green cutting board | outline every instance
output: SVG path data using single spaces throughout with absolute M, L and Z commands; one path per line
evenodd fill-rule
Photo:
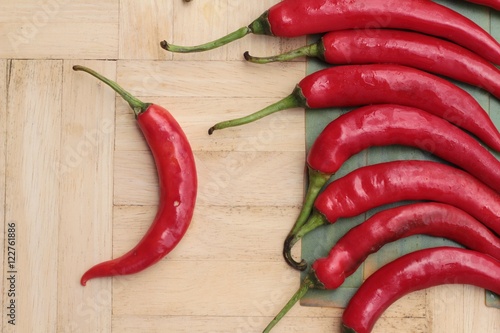
M 301 305 L 316 306 L 345 307 L 350 299 L 362 282 L 365 272 L 372 272 L 376 269 L 404 254 L 420 249 L 444 245 L 453 246 L 459 246 L 455 243 L 441 238 L 418 235 L 403 239 L 385 246 L 375 254 L 371 255 L 364 264 L 351 277 L 347 278 L 343 286 L 336 290 L 331 291 L 319 290 L 310 290 L 301 300 Z M 378 211 L 388 208 L 390 206 L 383 206 L 353 218 L 341 219 L 334 224 L 321 227 L 306 235 L 302 241 L 302 258 L 311 263 L 318 258 L 326 256 L 335 242 L 351 228 L 361 223 Z M 353 170 L 363 166 L 387 161 L 405 159 L 424 159 L 444 162 L 426 152 L 414 148 L 398 146 L 388 146 L 368 149 L 350 158 L 335 175 L 333 179 L 341 177 Z M 467 16 L 493 35 L 496 39 L 500 41 L 500 14 L 486 7 L 472 4 L 462 0 L 449 1 L 440 0 L 439 2 Z M 328 123 L 351 109 L 345 108 L 334 108 L 336 109 L 306 110 L 306 145 L 307 151 L 318 135 Z M 500 129 L 500 102 L 486 92 L 479 89 L 462 83 L 453 82 L 471 93 L 490 115 L 496 125 Z M 329 66 L 317 60 L 308 60 L 306 72 L 311 73 Z M 500 308 L 500 297 L 486 291 L 486 305 Z M 317 40 L 319 36 L 310 36 L 309 43 Z M 308 272 L 304 272 L 300 278 L 304 278 Z M 396 203 L 400 205 L 405 203 Z

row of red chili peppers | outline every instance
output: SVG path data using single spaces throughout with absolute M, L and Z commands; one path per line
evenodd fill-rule
M 312 275 L 306 279 L 298 295 L 312 286 L 330 288 L 339 286 L 327 282 L 335 276 L 333 269 L 343 267 L 340 271 L 348 276 L 368 253 L 387 242 L 416 233 L 435 234 L 454 239 L 477 251 L 473 252 L 454 249 L 439 249 L 422 251 L 400 259 L 380 271 L 391 271 L 402 287 L 383 299 L 385 303 L 374 306 L 375 298 L 369 298 L 378 292 L 381 273 L 374 274 L 360 289 L 344 313 L 345 331 L 368 332 L 376 319 L 391 302 L 406 292 L 446 281 L 454 271 L 438 269 L 442 263 L 459 265 L 462 270 L 455 282 L 475 284 L 498 292 L 499 261 L 480 255 L 477 250 L 498 258 L 498 237 L 485 228 L 481 230 L 474 218 L 481 221 L 496 233 L 500 234 L 498 161 L 473 139 L 444 121 L 413 107 L 431 112 L 468 130 L 493 148 L 499 150 L 499 133 L 485 112 L 471 96 L 445 80 L 408 67 L 389 65 L 338 66 L 304 78 L 288 98 L 250 117 L 218 124 L 210 131 L 249 122 L 284 108 L 298 105 L 311 107 L 346 106 L 380 103 L 396 103 L 401 105 L 385 105 L 362 108 L 332 123 L 318 139 L 308 158 L 312 185 L 303 212 L 285 243 L 284 255 L 288 262 L 299 269 L 305 266 L 293 261 L 289 252 L 291 246 L 306 233 L 327 221 L 334 222 L 341 216 L 351 216 L 394 200 L 430 200 L 448 204 L 441 207 L 424 207 L 426 215 L 442 209 L 451 218 L 468 221 L 468 230 L 456 225 L 446 224 L 442 214 L 436 213 L 443 220 L 411 229 L 379 231 L 387 238 L 366 237 L 375 244 L 354 255 L 351 240 L 340 252 L 334 247 L 329 258 L 315 262 Z M 396 31 L 378 31 L 372 36 L 356 37 L 353 31 L 325 35 L 322 42 L 294 52 L 301 55 L 319 55 L 329 62 L 369 63 L 386 62 L 407 58 L 410 62 L 401 64 L 434 72 L 486 88 L 493 94 L 498 94 L 496 68 L 483 58 L 493 61 L 500 59 L 500 48 L 493 38 L 465 18 L 443 7 L 427 1 L 407 1 L 408 7 L 385 1 L 364 2 L 351 0 L 347 7 L 343 1 L 329 1 L 332 12 L 311 11 L 314 1 L 284 0 L 265 13 L 248 27 L 220 40 L 201 47 L 181 48 L 162 43 L 166 49 L 181 51 L 196 51 L 212 48 L 247 33 L 268 33 L 284 36 L 320 32 L 315 30 L 344 28 L 350 24 L 366 23 L 374 13 L 390 13 L 386 27 L 416 29 L 416 24 L 405 25 L 415 17 L 422 33 L 445 27 L 446 37 L 474 48 L 482 57 L 453 44 L 419 34 Z M 84 70 L 108 84 L 129 102 L 154 156 L 159 175 L 160 189 L 160 204 L 156 218 L 148 232 L 135 248 L 119 258 L 95 266 L 82 276 L 82 284 L 94 277 L 135 273 L 157 262 L 179 242 L 190 223 L 196 196 L 196 172 L 192 153 L 182 129 L 164 108 L 139 101 L 113 82 L 86 68 L 77 65 L 74 70 Z M 388 163 L 362 168 L 332 183 L 317 197 L 319 190 L 349 156 L 372 145 L 404 144 L 417 146 L 427 140 L 440 143 L 428 150 L 462 168 L 491 185 L 493 190 L 468 174 L 438 163 L 413 161 Z M 423 207 L 404 207 L 418 221 L 428 222 L 434 218 L 417 212 Z M 411 263 L 416 259 L 434 268 L 427 271 L 412 271 Z M 266 59 L 247 56 L 247 60 L 258 62 L 286 60 L 288 56 Z M 453 215 L 453 205 L 460 207 L 470 213 L 466 217 Z M 299 13 L 315 16 L 310 25 L 301 22 Z M 341 25 L 328 26 L 333 14 L 349 19 L 336 21 Z M 456 60 L 453 66 L 435 66 L 441 59 Z M 419 274 L 426 278 L 431 274 L 435 275 L 430 283 L 418 283 Z M 448 19 L 441 21 L 426 12 L 431 9 Z M 423 51 L 426 47 L 441 53 L 430 56 Z M 458 63 L 464 70 L 464 75 L 455 76 Z M 368 37 L 378 46 L 367 50 Z M 370 230 L 368 220 L 361 232 L 363 236 Z M 460 231 L 470 237 L 472 230 L 475 236 L 470 239 L 460 238 Z M 459 29 L 464 28 L 479 37 L 469 42 L 470 32 Z M 394 219 L 400 228 L 408 219 Z M 315 211 L 307 222 L 316 195 Z M 371 310 L 362 311 L 365 304 L 371 304 Z M 423 183 L 418 178 L 423 176 L 431 180 Z M 434 94 L 425 95 L 431 85 Z M 472 193 L 463 193 L 464 188 L 473 189 Z M 342 265 L 338 267 L 334 264 L 339 258 Z M 357 89 L 352 89 L 351 84 L 359 84 Z M 354 134 L 346 140 L 345 133 Z
M 500 291 L 500 259 L 498 251 L 500 230 L 499 161 L 468 134 L 451 125 L 450 122 L 475 135 L 492 148 L 500 152 L 500 134 L 487 114 L 470 94 L 428 71 L 481 87 L 499 98 L 499 71 L 492 63 L 500 64 L 500 46 L 495 39 L 469 19 L 441 5 L 425 0 L 391 1 L 333 0 L 329 1 L 301 0 L 284 0 L 271 8 L 248 26 L 216 41 L 193 47 L 182 47 L 162 42 L 161 47 L 174 52 L 197 52 L 215 48 L 251 33 L 288 37 L 327 32 L 319 42 L 283 55 L 266 58 L 258 58 L 245 54 L 247 60 L 260 63 L 288 60 L 297 56 L 316 56 L 332 64 L 349 64 L 319 71 L 304 78 L 289 97 L 249 116 L 216 124 L 209 131 L 246 124 L 283 109 L 294 107 L 320 108 L 377 104 L 352 111 L 333 122 L 319 136 L 308 154 L 309 186 L 303 209 L 284 245 L 284 257 L 291 266 L 304 270 L 308 265 L 293 261 L 290 251 L 292 246 L 308 232 L 326 223 L 334 223 L 338 218 L 358 215 L 374 207 L 405 200 L 426 200 L 432 203 L 410 205 L 382 212 L 349 232 L 332 249 L 328 258 L 318 259 L 299 290 L 265 331 L 269 331 L 286 312 L 310 287 L 337 288 L 346 276 L 351 275 L 366 257 L 388 242 L 419 233 L 449 238 L 475 251 L 446 248 L 422 250 L 403 257 L 382 268 L 365 281 L 344 311 L 344 332 L 370 332 L 379 315 L 395 300 L 408 292 L 444 283 L 470 283 L 496 292 Z M 319 193 L 330 178 L 350 156 L 371 146 L 391 144 L 409 145 L 425 149 L 466 171 L 460 170 L 442 163 L 423 161 L 395 161 L 360 168 L 331 183 Z M 374 22 L 377 28 L 413 30 L 417 32 L 394 30 L 358 30 L 363 27 L 371 29 Z M 494 7 L 496 2 L 473 1 Z M 433 142 L 432 146 L 422 146 L 421 142 Z M 399 65 L 383 65 L 379 63 L 395 63 Z

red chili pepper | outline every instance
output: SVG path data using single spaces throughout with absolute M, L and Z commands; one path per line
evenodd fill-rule
M 415 107 L 434 114 L 451 122 L 465 129 L 474 134 L 493 149 L 500 151 L 500 134 L 486 112 L 470 94 L 447 80 L 411 67 L 388 64 L 370 64 L 368 65 L 350 65 L 333 67 L 318 71 L 307 76 L 298 83 L 294 91 L 287 97 L 259 111 L 245 117 L 218 123 L 209 129 L 209 133 L 219 129 L 247 124 L 271 114 L 285 109 L 297 107 L 318 108 L 341 107 L 375 104 L 397 104 Z
M 414 252 L 399 258 L 379 269 L 366 280 L 351 299 L 342 317 L 343 324 L 342 333 L 370 333 L 376 321 L 389 306 L 404 295 L 416 291 L 444 284 L 467 284 L 490 290 L 496 293 L 500 293 L 500 262 L 487 255 L 474 251 L 448 247 L 438 247 Z
M 307 220 L 311 213 L 314 201 L 322 188 L 328 181 L 350 157 L 372 146 L 402 145 L 416 147 L 427 151 L 465 170 L 476 177 L 500 193 L 500 161 L 468 134 L 440 118 L 418 109 L 396 105 L 370 105 L 349 112 L 332 121 L 318 136 L 308 152 L 307 163 L 309 178 L 308 187 L 303 206 L 290 234 L 296 233 Z M 283 253 L 287 262 L 294 267 L 301 270 L 306 268 L 305 263 L 298 264 L 289 257 L 286 244 Z
M 245 59 L 255 63 L 267 63 L 277 61 L 288 61 L 301 56 L 316 57 L 330 64 L 342 65 L 348 64 L 390 63 L 403 65 L 420 69 L 483 88 L 500 99 L 500 70 L 490 62 L 470 51 L 454 43 L 430 36 L 413 32 L 384 29 L 371 29 L 369 30 L 348 30 L 331 32 L 326 34 L 317 42 L 277 56 L 267 57 L 254 57 L 245 52 Z
M 450 40 L 471 50 L 494 63 L 500 63 L 500 44 L 487 32 L 471 20 L 455 11 L 442 5 L 426 0 L 327 0 L 283 0 L 270 8 L 248 26 L 241 28 L 218 40 L 197 46 L 186 47 L 169 44 L 165 41 L 160 42 L 161 47 L 171 52 L 199 52 L 216 48 L 252 33 L 281 37 L 294 37 L 339 30 L 356 29 L 389 28 L 416 31 Z
M 87 72 L 110 86 L 127 101 L 134 112 L 139 126 L 152 152 L 158 173 L 160 193 L 160 202 L 156 216 L 149 229 L 137 245 L 131 250 L 118 258 L 98 264 L 89 269 L 81 278 L 81 284 L 85 285 L 89 279 L 100 277 L 131 274 L 141 271 L 157 262 L 172 250 L 182 238 L 190 224 L 194 210 L 197 190 L 197 177 L 194 157 L 189 143 L 181 127 L 169 112 L 161 106 L 142 102 L 125 91 L 120 86 L 90 69 L 80 66 L 74 66 L 73 69 Z
M 500 195 L 489 187 L 468 173 L 453 167 L 438 162 L 405 160 L 388 162 L 362 167 L 330 183 L 318 196 L 314 204 L 314 210 L 308 221 L 295 231 L 290 233 L 285 242 L 284 252 L 289 260 L 293 260 L 290 253 L 292 246 L 306 234 L 320 226 L 329 223 L 335 223 L 339 218 L 356 216 L 373 208 L 396 202 L 410 200 L 425 200 L 445 203 L 462 209 L 500 235 Z M 301 264 L 294 262 L 291 267 L 301 268 Z
M 278 322 L 310 288 L 315 288 L 332 290 L 341 286 L 347 277 L 354 273 L 369 255 L 376 252 L 385 245 L 403 238 L 419 234 L 446 238 L 473 250 L 490 255 L 500 261 L 500 239 L 481 223 L 465 212 L 453 206 L 434 202 L 410 204 L 385 210 L 375 214 L 361 224 L 349 230 L 332 248 L 327 257 L 318 259 L 314 262 L 310 271 L 295 294 L 263 332 L 269 332 Z

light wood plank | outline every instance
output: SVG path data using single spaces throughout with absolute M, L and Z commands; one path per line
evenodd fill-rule
M 72 65 L 81 64 L 89 67 L 114 80 L 116 73 L 115 62 L 87 61 L 66 61 L 64 65 L 64 87 L 61 144 L 61 164 L 57 170 L 62 194 L 60 202 L 61 214 L 59 246 L 64 249 L 59 255 L 58 284 L 59 288 L 58 307 L 58 331 L 79 330 L 83 332 L 109 332 L 111 328 L 112 297 L 110 279 L 103 279 L 92 281 L 84 288 L 79 283 L 81 275 L 94 264 L 111 258 L 112 236 L 112 202 L 113 190 L 112 186 L 115 92 L 85 73 L 72 71 Z
M 113 329 L 119 332 L 141 333 L 145 331 L 152 333 L 163 332 L 168 329 L 173 332 L 184 333 L 194 332 L 217 333 L 226 333 L 230 332 L 241 333 L 260 332 L 265 325 L 273 317 L 265 317 L 258 315 L 254 317 L 241 315 L 236 317 L 188 316 L 116 316 L 113 323 Z M 303 332 L 325 333 L 340 332 L 340 326 L 341 320 L 337 317 L 312 317 L 306 320 L 302 317 L 297 317 L 287 316 L 271 332 L 276 333 Z M 425 319 L 419 318 L 415 319 L 411 318 L 406 318 L 388 319 L 382 318 L 377 324 L 372 333 L 398 333 L 402 332 L 419 333 L 429 333 Z
M 410 317 L 398 318 L 391 318 L 381 317 L 376 323 L 373 329 L 372 333 L 398 333 L 402 332 L 415 333 L 426 333 L 435 332 L 430 330 L 430 326 L 425 318 L 414 318 L 410 313 Z
M 243 207 L 206 206 L 198 205 L 190 227 L 184 238 L 168 256 L 165 260 L 187 261 L 200 260 L 233 261 L 243 260 L 250 261 L 272 261 L 281 266 L 283 260 L 281 254 L 283 242 L 299 211 L 297 207 L 257 207 L 253 206 Z M 113 217 L 113 257 L 117 257 L 132 248 L 142 237 L 150 225 L 156 213 L 156 206 L 115 206 Z M 268 235 L 269 241 L 262 241 L 262 234 Z
M 281 265 L 259 261 L 227 261 L 219 262 L 211 260 L 190 262 L 184 261 L 163 262 L 152 270 L 135 277 L 141 281 L 137 284 L 124 280 L 115 282 L 115 304 L 116 316 L 120 317 L 128 315 L 155 316 L 161 321 L 163 317 L 168 315 L 172 320 L 171 325 L 176 325 L 175 320 L 188 316 L 196 322 L 202 318 L 215 321 L 206 325 L 217 332 L 233 332 L 238 330 L 261 331 L 273 317 L 269 314 L 275 314 L 285 303 L 297 287 L 296 282 L 296 273 Z M 333 308 L 300 307 L 296 305 L 276 328 L 277 332 L 293 331 L 305 327 L 315 328 L 304 331 L 327 332 L 337 329 L 342 310 Z M 413 318 L 412 308 L 406 305 L 411 297 L 406 297 L 393 305 L 383 316 L 373 332 L 397 332 L 397 330 L 407 332 L 428 332 L 426 318 L 422 317 L 418 319 Z M 225 325 L 220 327 L 215 323 L 223 319 Z M 205 332 L 194 325 L 193 332 Z M 165 322 L 163 324 L 156 322 L 156 325 L 169 325 Z M 255 278 L 256 274 L 251 271 L 258 272 L 259 278 Z M 129 311 L 134 306 L 133 314 Z M 410 315 L 413 320 L 406 320 Z M 327 326 L 325 318 L 330 322 Z M 164 297 L 168 297 L 167 304 Z
M 257 312 L 255 316 L 251 316 L 243 314 L 235 317 L 205 316 L 115 316 L 113 323 L 113 329 L 117 332 L 140 333 L 146 332 L 153 333 L 163 333 L 166 329 L 170 332 L 183 333 L 199 332 L 210 333 L 240 333 L 261 332 L 267 323 L 273 317 L 266 317 Z M 307 332 L 323 333 L 339 331 L 340 320 L 337 318 L 323 317 L 319 318 L 315 317 L 306 320 L 302 317 L 294 317 L 290 316 L 285 318 L 273 329 L 272 333 Z M 394 330 L 389 333 L 397 332 Z
M 483 289 L 473 286 L 464 286 L 464 331 L 467 332 L 500 332 L 500 319 L 499 310 L 496 308 L 489 308 L 485 306 L 485 298 Z
M 197 204 L 212 206 L 292 206 L 299 205 L 302 201 L 303 186 L 299 180 L 303 178 L 304 162 L 303 152 L 195 152 L 197 166 L 199 185 Z M 153 159 L 149 152 L 137 151 L 132 153 L 127 151 L 116 151 L 114 160 L 115 167 L 114 174 L 115 192 L 114 205 L 156 205 L 158 201 L 158 192 L 157 177 Z
M 168 109 L 181 125 L 190 141 L 192 149 L 196 151 L 296 151 L 305 152 L 304 132 L 304 109 L 296 108 L 279 112 L 256 122 L 243 126 L 217 131 L 210 137 L 206 131 L 217 122 L 231 118 L 244 116 L 267 106 L 277 101 L 277 98 L 249 98 L 199 97 L 141 97 L 143 100 L 161 105 Z M 136 122 L 128 104 L 119 100 L 117 104 L 116 133 L 116 149 L 132 151 L 139 150 L 149 150 L 137 126 Z
M 191 261 L 174 261 L 164 260 L 158 265 L 133 276 L 116 278 L 113 284 L 114 292 L 114 314 L 118 316 L 123 315 L 218 316 L 224 317 L 245 316 L 262 316 L 271 317 L 281 308 L 297 288 L 297 273 L 289 269 L 284 263 L 278 265 L 274 262 L 256 261 L 195 260 Z M 290 317 L 298 316 L 302 317 L 315 316 L 337 316 L 341 313 L 339 309 L 311 308 L 296 306 L 289 313 Z
M 292 92 L 295 86 L 304 75 L 304 63 L 267 64 L 265 68 L 256 64 L 249 64 L 239 61 L 182 61 L 151 62 L 145 61 L 138 62 L 126 61 L 119 61 L 117 71 L 117 81 L 135 95 L 140 96 L 215 97 L 233 98 L 242 97 L 258 98 L 263 97 L 272 97 L 278 100 L 287 96 Z
M 5 201 L 6 163 L 5 159 L 6 157 L 7 130 L 7 110 L 6 106 L 7 96 L 7 84 L 10 65 L 9 61 L 0 59 L 0 100 L 3 101 L 0 105 L 0 209 L 0 234 L 5 236 L 0 237 L 0 250 L 1 260 L 5 263 L 0 273 L 0 289 L 2 292 L 2 296 L 0 298 L 2 306 L 6 305 L 10 302 L 9 297 L 9 292 L 10 282 L 5 282 L 8 287 L 4 289 L 4 282 L 8 276 L 3 276 L 8 269 L 9 259 L 7 247 L 9 235 L 5 233 L 6 218 Z M 4 307 L 3 313 L 7 316 L 11 312 Z
M 55 331 L 57 326 L 57 269 L 59 224 L 60 214 L 58 181 L 55 169 L 60 158 L 61 99 L 62 91 L 62 61 L 19 61 L 12 62 L 8 91 L 9 97 L 7 103 L 8 117 L 6 166 L 7 164 L 6 193 L 6 220 L 16 223 L 16 242 L 17 246 L 16 265 L 16 326 L 8 325 L 6 316 L 3 316 L 3 332 L 28 332 L 36 329 L 46 332 Z
M 163 50 L 160 46 L 160 41 L 164 39 L 171 39 L 173 27 L 171 17 L 173 17 L 173 8 L 175 1 L 147 0 L 148 1 L 120 0 L 120 38 L 119 59 L 158 60 L 163 60 L 172 59 L 172 54 Z
M 165 38 L 168 42 L 179 45 L 196 45 L 211 41 L 227 34 L 228 9 L 228 0 L 198 0 L 190 3 L 185 3 L 182 1 L 174 1 L 173 24 L 173 34 L 170 40 Z M 227 47 L 222 47 L 217 49 L 205 52 L 185 54 L 177 53 L 173 54 L 173 60 L 227 60 Z
M 382 318 L 405 318 L 409 317 L 416 318 L 426 318 L 427 312 L 426 291 L 418 291 L 404 296 L 393 304 L 382 314 Z M 339 306 L 335 306 L 327 299 L 321 302 L 322 299 L 317 297 L 313 299 L 312 295 L 310 298 L 306 297 L 300 304 L 304 306 L 332 308 L 343 308 Z M 331 291 L 317 290 L 313 290 L 315 295 L 321 296 L 322 291 L 326 293 Z M 330 292 L 337 292 L 334 290 Z
M 430 322 L 431 332 L 452 332 L 463 333 L 467 332 L 464 325 L 464 285 L 443 285 L 437 287 L 429 288 L 428 293 L 428 314 Z
M 10 0 L 2 2 L 2 11 L 0 11 L 0 40 L 4 41 L 0 50 L 0 57 L 7 58 L 53 58 L 57 59 L 70 58 L 91 58 L 104 59 L 111 58 L 115 59 L 118 55 L 118 17 L 119 3 L 115 0 L 82 0 L 78 1 L 58 0 L 27 0 L 21 1 Z

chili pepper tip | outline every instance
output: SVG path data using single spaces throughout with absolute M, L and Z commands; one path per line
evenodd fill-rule
M 216 126 L 213 126 L 209 128 L 208 133 L 210 135 L 212 135 L 216 128 L 214 127 Z
M 160 42 L 160 45 L 163 49 L 168 50 L 168 42 L 165 40 L 164 40 Z
M 83 276 L 82 277 L 80 281 L 80 283 L 82 286 L 86 286 L 86 284 L 88 280 L 88 279 L 85 275 Z
M 264 57 L 255 57 L 251 55 L 250 55 L 249 51 L 246 51 L 243 55 L 245 60 L 249 62 L 260 64 L 263 64 L 273 62 L 278 60 L 273 59 L 275 58 L 273 57 L 266 58 Z

